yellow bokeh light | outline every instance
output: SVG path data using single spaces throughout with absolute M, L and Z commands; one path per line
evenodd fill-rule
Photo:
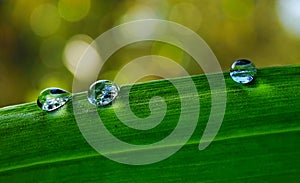
M 169 20 L 174 21 L 188 27 L 189 28 L 195 31 L 197 31 L 199 28 L 201 24 L 201 20 L 202 16 L 199 9 L 194 4 L 188 3 L 178 3 L 180 4 L 176 4 L 172 9 L 169 16 Z
M 280 21 L 284 28 L 289 32 L 299 37 L 300 37 L 300 1 L 298 0 L 278 0 L 277 4 L 277 8 Z
M 148 6 L 140 5 L 136 5 L 132 7 L 123 15 L 123 16 L 121 19 L 121 23 L 124 23 L 129 22 L 134 20 L 151 19 L 156 19 L 160 17 L 156 14 L 154 9 Z M 154 33 L 156 28 L 156 25 L 150 25 L 149 23 L 149 26 L 145 27 L 132 26 L 128 28 L 122 29 L 119 35 L 116 35 L 116 37 L 120 36 L 120 35 L 123 36 L 135 38 L 142 38 Z
M 58 29 L 60 25 L 60 18 L 57 12 L 57 8 L 54 5 L 50 4 L 42 4 L 34 9 L 31 15 L 30 20 L 31 27 L 32 29 L 37 35 L 42 36 L 48 36 L 56 32 Z
M 223 0 L 223 10 L 227 16 L 228 16 L 231 18 L 241 20 L 239 19 L 244 19 L 251 15 L 253 15 L 254 5 L 255 7 L 255 1 L 253 0 Z
M 101 68 L 102 63 L 103 64 L 101 59 L 98 53 L 98 51 L 95 46 L 91 44 L 92 40 L 89 36 L 85 35 L 81 34 L 83 35 L 77 35 L 71 38 L 67 43 L 64 49 L 63 58 L 65 66 L 67 67 L 70 72 L 71 72 L 74 76 L 76 72 L 76 79 L 77 79 L 84 82 L 85 83 L 89 82 L 92 78 L 96 77 L 93 75 L 98 72 L 98 68 Z M 89 86 L 86 86 L 82 85 L 82 89 L 85 89 Z M 82 71 L 77 73 L 78 69 Z
M 60 16 L 66 20 L 72 22 L 74 22 L 82 20 L 88 13 L 89 12 L 91 3 L 90 0 L 60 0 L 58 3 L 58 8 Z

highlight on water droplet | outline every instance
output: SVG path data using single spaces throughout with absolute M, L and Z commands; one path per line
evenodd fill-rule
M 39 95 L 37 100 L 37 104 L 42 110 L 47 111 L 52 111 L 56 110 L 64 105 L 72 98 L 72 94 L 69 92 L 59 88 L 46 88 L 46 89 L 42 91 Z
M 238 59 L 240 60 L 236 60 L 231 67 L 230 74 L 231 77 L 235 82 L 243 84 L 247 84 L 253 81 L 256 75 L 257 71 L 256 67 L 255 66 L 251 61 L 244 59 Z
M 119 86 L 116 84 L 108 80 L 101 80 L 97 81 L 91 85 L 88 91 L 88 99 L 91 104 L 98 106 L 104 106 L 110 104 L 117 96 L 120 90 Z

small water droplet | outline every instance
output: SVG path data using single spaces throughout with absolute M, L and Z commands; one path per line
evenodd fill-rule
M 117 96 L 120 89 L 117 84 L 114 83 L 108 80 L 99 80 L 91 85 L 88 91 L 88 98 L 89 102 L 97 106 L 104 106 L 110 104 Z
M 71 99 L 72 95 L 71 93 L 59 88 L 48 88 L 44 90 L 43 90 L 38 97 L 37 104 L 42 110 L 47 111 L 53 111 L 63 106 L 64 105 Z
M 240 59 L 236 61 L 235 61 L 231 67 L 230 74 L 231 78 L 236 82 L 238 83 L 245 84 L 249 83 L 253 81 L 257 72 L 257 70 L 255 66 L 251 61 L 244 59 Z

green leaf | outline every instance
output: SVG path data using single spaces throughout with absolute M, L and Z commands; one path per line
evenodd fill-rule
M 199 151 L 199 142 L 209 117 L 211 108 L 211 92 L 205 75 L 193 76 L 192 78 L 197 88 L 201 108 L 197 127 L 188 142 L 177 153 L 162 161 L 153 164 L 137 166 L 121 164 L 111 160 L 95 151 L 86 141 L 82 135 L 74 118 L 72 102 L 68 103 L 57 111 L 51 112 L 42 111 L 35 103 L 31 103 L 15 106 L 7 107 L 0 109 L 0 182 L 143 182 L 213 182 L 217 181 L 226 182 L 264 182 L 268 181 L 291 182 L 300 182 L 300 114 L 300 67 L 287 66 L 259 69 L 255 82 L 249 85 L 242 85 L 232 81 L 228 73 L 224 73 L 226 83 L 227 103 L 225 116 L 220 131 L 214 140 L 205 150 Z M 130 106 L 135 115 L 141 118 L 151 115 L 149 108 L 149 100 L 156 95 L 164 98 L 167 105 L 167 112 L 162 122 L 151 130 L 137 130 L 126 126 L 115 115 L 114 108 L 122 107 L 122 98 L 125 94 L 121 92 L 119 98 L 113 105 L 98 110 L 102 120 L 109 131 L 120 140 L 137 145 L 154 143 L 163 139 L 170 134 L 177 125 L 180 114 L 180 97 L 175 87 L 168 80 L 152 81 L 134 85 L 130 93 Z M 96 108 L 87 102 L 86 93 L 80 93 L 75 96 L 82 109 L 82 114 L 91 114 Z M 184 86 L 185 78 L 174 78 L 179 82 Z M 160 148 L 171 148 L 177 144 L 170 144 Z M 153 104 L 159 111 L 163 106 Z M 110 152 L 122 155 L 123 152 Z M 197 114 L 191 110 L 190 115 Z

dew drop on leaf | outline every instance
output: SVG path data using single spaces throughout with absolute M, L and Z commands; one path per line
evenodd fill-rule
M 257 72 L 257 70 L 255 66 L 251 61 L 244 59 L 238 59 L 240 60 L 236 60 L 231 67 L 230 74 L 231 78 L 236 82 L 238 83 L 245 84 L 249 83 L 253 81 Z
M 104 106 L 109 104 L 116 98 L 118 94 L 120 89 L 118 85 L 108 80 L 99 80 L 91 85 L 88 91 L 88 99 L 91 104 L 98 106 Z
M 56 110 L 64 105 L 71 99 L 72 95 L 71 93 L 59 88 L 47 88 L 40 93 L 37 100 L 37 104 L 42 110 L 47 111 L 52 111 Z

